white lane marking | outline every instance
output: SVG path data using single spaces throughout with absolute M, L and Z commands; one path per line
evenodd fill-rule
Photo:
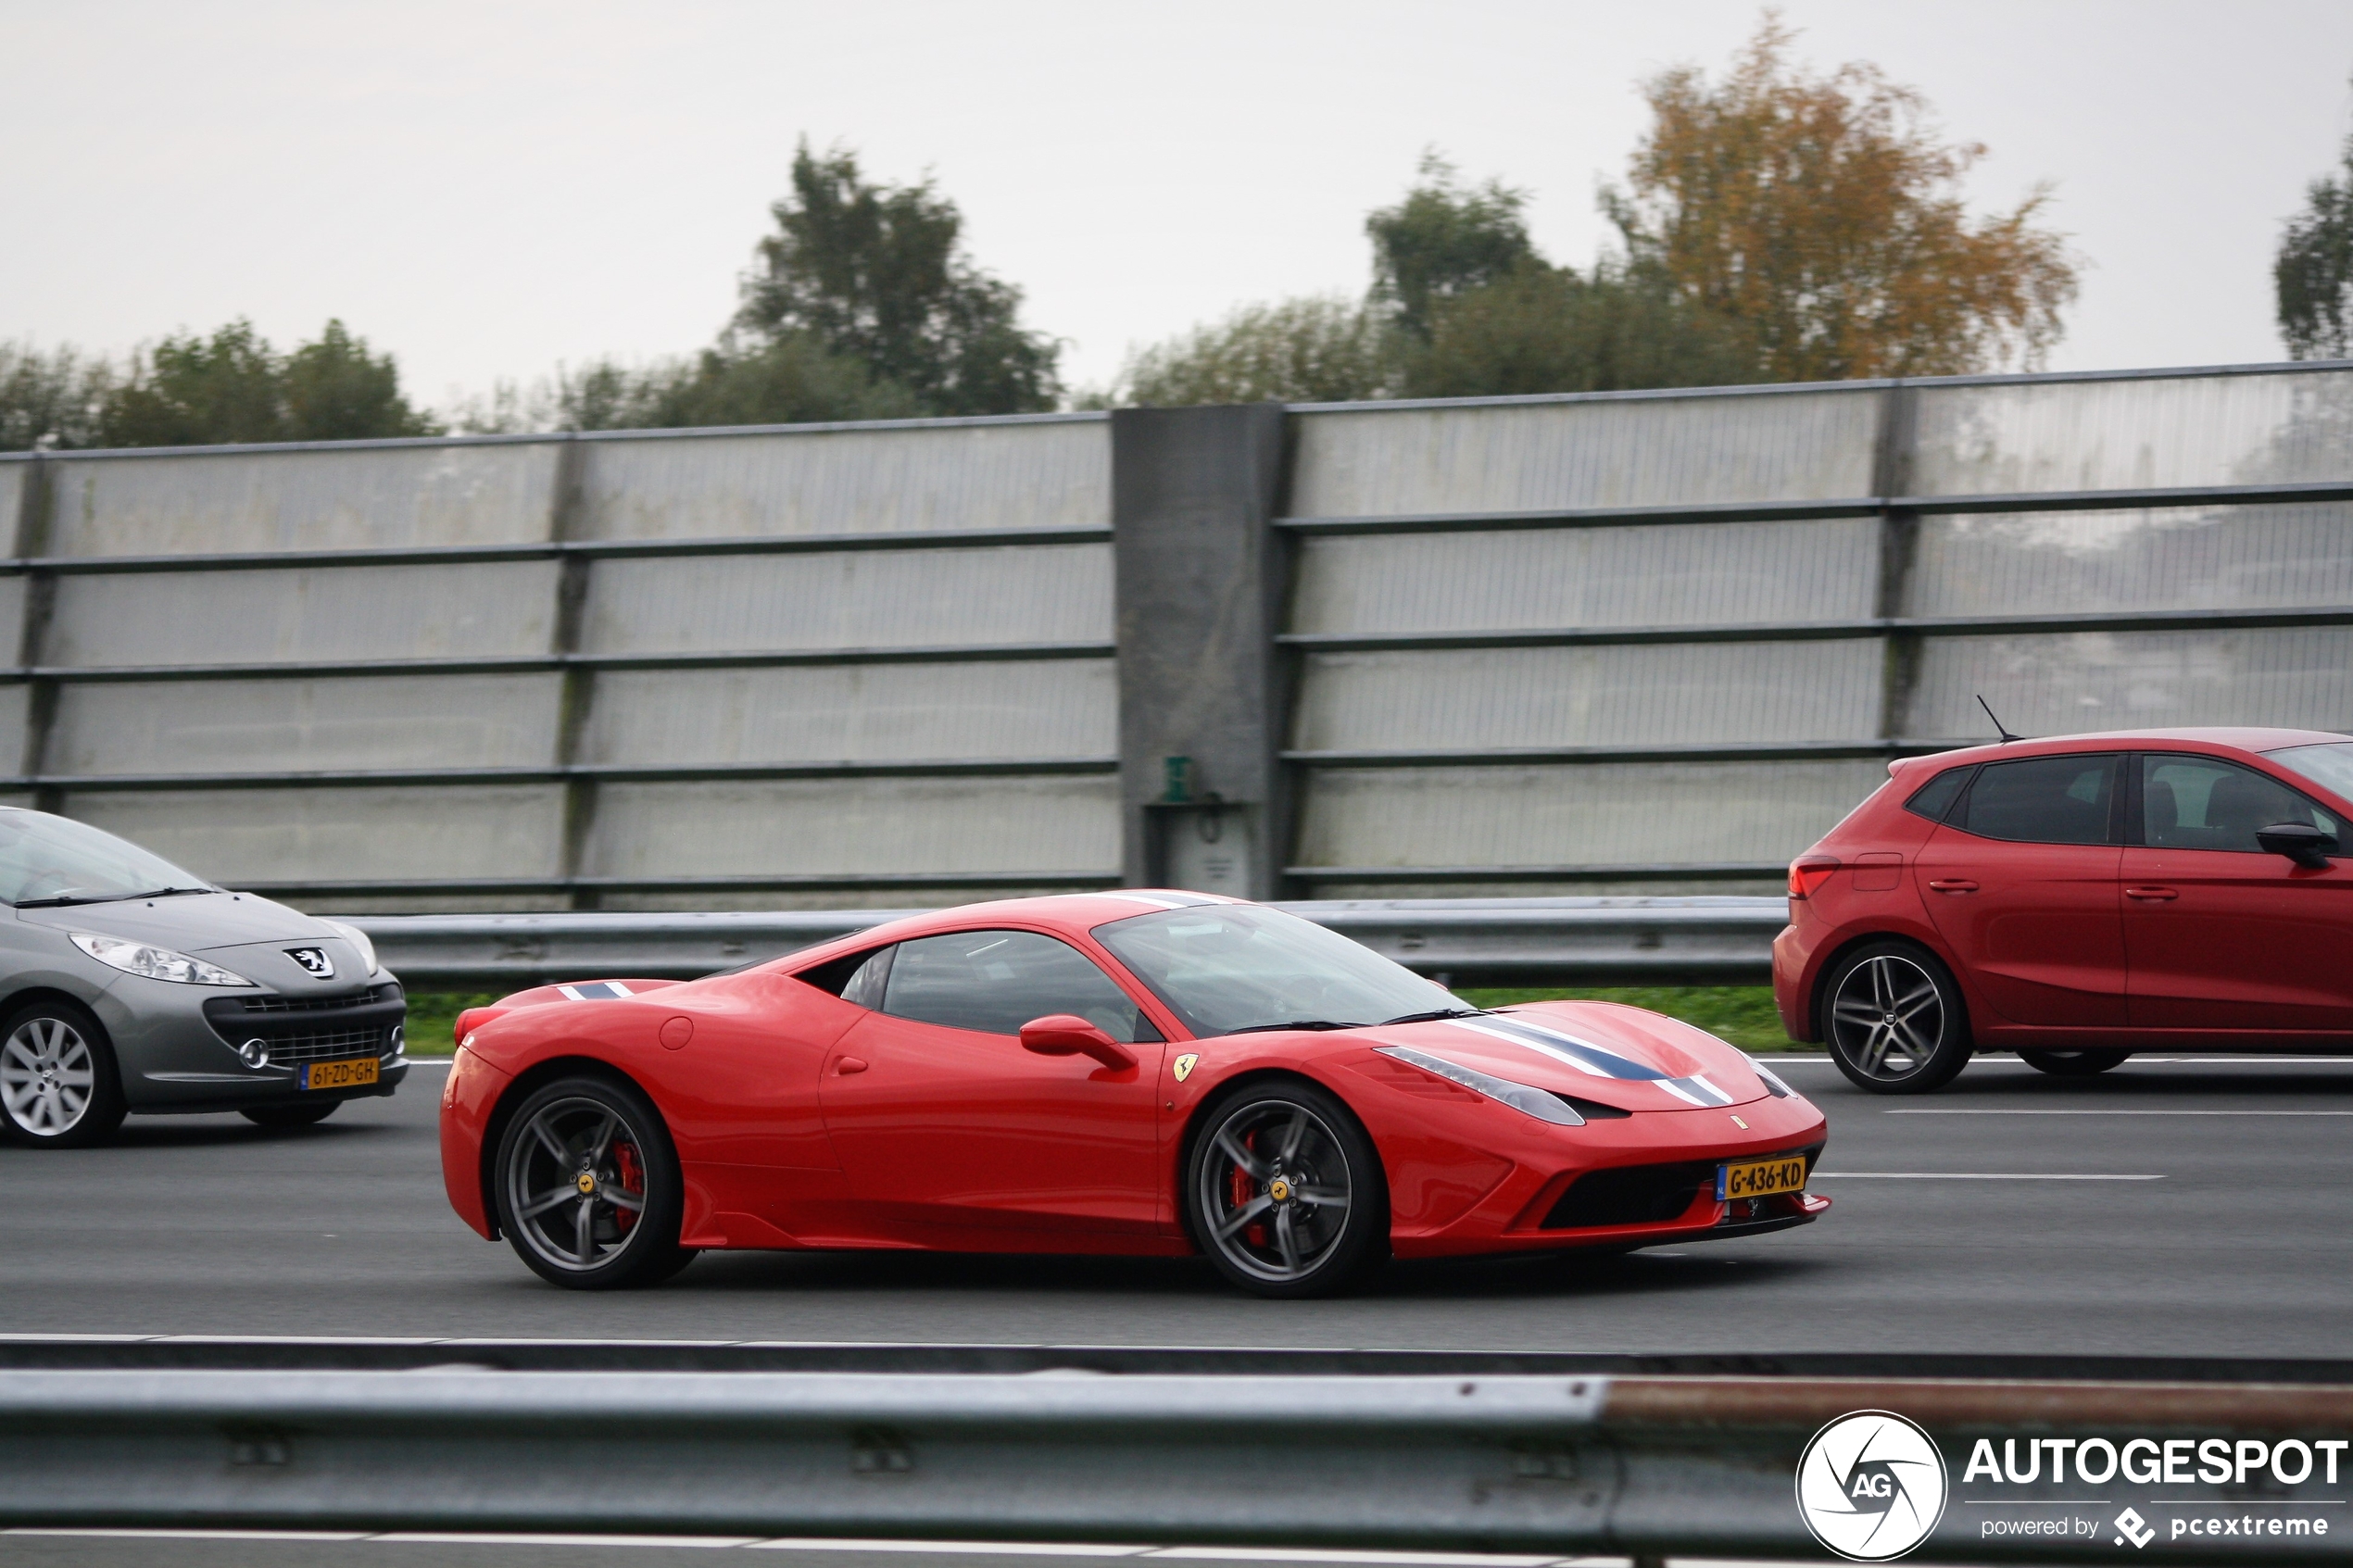
M 1149 1555 L 1155 1558 L 1220 1561 L 1345 1564 L 1430 1565 L 1434 1568 L 1542 1568 L 1565 1560 L 1556 1557 L 1372 1550 L 1322 1550 L 1311 1549 L 1260 1549 L 1215 1547 L 1174 1547 L 1151 1550 Z
M 815 1550 L 992 1555 L 1029 1555 L 1104 1558 L 1136 1557 L 1155 1549 L 1148 1546 L 1075 1543 L 1026 1543 L 997 1541 L 926 1541 L 884 1538 L 783 1537 L 752 1541 L 749 1549 Z
M 1161 1558 L 1176 1560 L 1344 1565 L 1348 1568 L 1547 1568 L 1582 1562 L 1623 1562 L 1622 1559 L 1585 1559 L 1553 1556 L 1234 1547 L 1120 1545 L 1082 1543 L 856 1538 L 462 1532 L 351 1532 L 240 1529 L 23 1526 L 0 1529 L 5 1536 L 157 1539 L 331 1542 L 549 1547 L 605 1547 L 655 1549 L 711 1549 L 1099 1558 Z
M 0 1530 L 6 1536 L 160 1539 L 343 1542 L 370 1539 L 365 1532 L 179 1528 L 75 1527 L 62 1526 L 19 1526 Z
M 1820 1172 L 1813 1172 L 1809 1179 L 1906 1179 L 2037 1181 L 2115 1181 L 2133 1182 L 2168 1179 L 2162 1174 L 1951 1173 Z
M 2321 1055 L 2277 1056 L 2243 1055 L 2233 1053 L 2194 1056 L 2146 1056 L 2136 1052 L 2130 1056 L 2130 1065 L 2136 1067 L 2158 1065 L 2191 1065 L 2207 1066 L 2252 1064 L 2353 1066 L 2353 1057 Z M 1771 1065 L 1832 1064 L 1833 1059 L 1826 1055 L 1785 1054 L 1761 1050 L 1755 1053 L 1758 1059 Z M 2027 1064 L 2013 1056 L 1984 1056 L 1972 1059 L 1972 1067 L 2024 1068 Z
M 2064 1108 L 2060 1109 L 2000 1108 L 1987 1109 L 1946 1108 L 1904 1108 L 1885 1110 L 1887 1114 L 2063 1116 L 2226 1116 L 2251 1117 L 2353 1117 L 2353 1110 L 2336 1110 L 2137 1109 Z
M 729 1549 L 755 1545 L 760 1537 L 591 1534 L 510 1534 L 456 1532 L 386 1532 L 360 1537 L 371 1541 L 401 1544 L 434 1544 L 507 1546 L 618 1547 L 673 1549 Z

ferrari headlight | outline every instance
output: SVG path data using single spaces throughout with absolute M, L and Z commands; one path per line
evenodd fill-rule
M 1747 1058 L 1752 1068 L 1772 1096 L 1776 1098 L 1793 1098 L 1794 1091 L 1781 1079 L 1752 1055 Z
M 121 938 L 82 933 L 68 933 L 72 943 L 86 955 L 115 969 L 141 977 L 174 983 L 220 986 L 249 986 L 255 983 L 224 969 L 182 953 Z
M 1561 1125 L 1584 1125 L 1585 1118 L 1575 1109 L 1548 1091 L 1497 1077 L 1410 1047 L 1385 1045 L 1375 1049 L 1542 1121 Z
M 380 973 L 382 970 L 371 939 L 358 927 L 339 921 L 325 920 L 321 922 L 333 930 L 357 951 L 361 960 L 366 973 L 371 976 Z

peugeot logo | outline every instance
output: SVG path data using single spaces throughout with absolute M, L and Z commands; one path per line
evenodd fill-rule
M 333 978 L 335 972 L 333 961 L 322 947 L 297 947 L 287 949 L 288 955 L 313 977 L 323 979 Z

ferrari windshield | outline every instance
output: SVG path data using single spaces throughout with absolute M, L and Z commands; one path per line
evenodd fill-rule
M 1191 1033 L 1202 1037 L 1277 1027 L 1327 1028 L 1378 1023 L 1412 1016 L 1471 1011 L 1451 993 L 1347 938 L 1300 918 L 1259 906 L 1207 905 L 1125 919 L 1093 928 L 1093 935 L 1176 1013 Z
M 2339 742 L 2309 745 L 2275 750 L 2264 754 L 2271 759 L 2296 771 L 2345 799 L 2353 800 L 2353 743 Z
M 209 885 L 189 872 L 126 841 L 90 825 L 51 814 L 18 809 L 0 809 L 0 900 L 17 906 L 96 902 L 183 891 L 209 891 Z

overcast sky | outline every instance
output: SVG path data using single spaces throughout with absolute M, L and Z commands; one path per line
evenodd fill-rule
M 406 0 L 401 5 L 2 0 L 0 336 L 119 350 L 160 333 L 247 315 L 283 347 L 335 315 L 399 359 L 412 394 L 434 405 L 601 353 L 647 358 L 698 347 L 721 326 L 799 137 L 854 146 L 877 178 L 934 176 L 962 208 L 980 263 L 1026 289 L 1029 322 L 1069 340 L 1064 370 L 1076 384 L 1108 382 L 1126 350 L 1257 298 L 1365 286 L 1365 212 L 1402 193 L 1425 145 L 1529 190 L 1537 242 L 1554 259 L 1584 263 L 1606 239 L 1593 193 L 1618 178 L 1645 119 L 1636 81 L 1677 61 L 1718 68 L 1759 18 L 1749 0 L 1539 0 L 835 1 Z M 2353 127 L 2353 6 L 2343 0 L 1787 0 L 1801 56 L 1818 66 L 1866 58 L 1926 93 L 1949 133 L 1990 145 L 1971 193 L 1988 209 L 2055 182 L 2051 220 L 2091 265 L 2053 369 L 2178 365 L 2280 358 L 2268 270 L 2281 225 Z

